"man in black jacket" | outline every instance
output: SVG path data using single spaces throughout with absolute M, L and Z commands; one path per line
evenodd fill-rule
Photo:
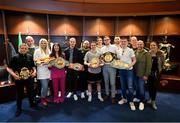
M 69 47 L 64 51 L 66 60 L 68 60 L 70 64 L 68 68 L 67 69 L 67 84 L 66 88 L 67 87 L 69 92 L 67 96 L 67 98 L 70 98 L 72 94 L 74 94 L 73 96 L 75 101 L 77 101 L 78 100 L 77 93 L 76 94 L 77 89 L 78 81 L 77 83 L 78 77 L 78 71 L 73 69 L 71 66 L 75 63 L 80 63 L 80 61 L 81 55 L 80 50 L 79 50 L 75 47 L 76 45 L 76 39 L 72 37 L 72 38 L 69 39 Z
M 33 80 L 36 75 L 36 71 L 32 55 L 28 54 L 28 46 L 24 43 L 19 46 L 19 53 L 13 57 L 9 65 L 8 64 L 7 70 L 13 78 L 16 86 L 16 94 L 17 94 L 16 98 L 17 108 L 15 116 L 19 116 L 21 114 L 22 110 L 22 101 L 24 93 L 24 87 L 26 87 L 29 100 L 30 106 L 30 107 L 34 107 L 35 106 L 34 101 L 33 83 Z

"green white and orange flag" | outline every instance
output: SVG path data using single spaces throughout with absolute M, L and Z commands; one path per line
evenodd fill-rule
M 22 41 L 21 32 L 19 32 L 18 37 L 18 48 L 22 43 Z

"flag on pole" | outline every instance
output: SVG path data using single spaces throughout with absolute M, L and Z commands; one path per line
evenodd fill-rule
M 19 32 L 18 37 L 18 48 L 22 43 L 22 41 L 21 32 Z

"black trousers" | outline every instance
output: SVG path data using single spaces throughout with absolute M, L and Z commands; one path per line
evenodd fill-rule
M 80 71 L 79 73 L 79 77 L 78 81 L 79 85 L 78 83 L 79 87 L 79 89 L 81 92 L 85 92 L 83 91 L 87 90 L 87 80 L 88 72 L 85 68 L 85 71 Z
M 149 94 L 151 100 L 155 101 L 157 93 L 157 89 L 159 84 L 159 79 L 157 77 L 153 76 L 149 76 L 147 83 L 147 86 Z
M 31 106 L 33 106 L 34 96 L 34 91 L 33 86 L 34 88 L 33 84 L 34 80 L 33 79 L 35 78 L 29 78 L 31 79 L 23 80 L 17 80 L 15 81 L 16 89 L 16 104 L 18 109 L 21 109 L 22 107 L 22 101 L 24 97 L 24 87 L 26 87 L 26 90 L 30 105 Z
M 70 92 L 72 92 L 76 94 L 78 83 L 78 71 L 76 71 L 72 69 L 67 69 L 67 77 L 66 82 L 67 80 L 66 85 L 67 83 L 66 88 L 66 90 Z

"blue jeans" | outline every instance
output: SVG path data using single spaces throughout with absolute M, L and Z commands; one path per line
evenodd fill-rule
M 145 100 L 145 82 L 142 77 L 140 77 L 136 76 L 135 81 L 137 86 L 136 93 L 138 94 L 137 97 L 139 100 L 140 98 L 140 102 L 144 102 Z
M 137 77 L 136 79 L 136 73 L 134 69 L 133 70 L 133 83 L 134 93 L 133 93 L 136 98 L 139 98 L 139 94 L 137 90 L 138 90 L 137 79 L 136 81 Z
M 133 102 L 133 94 L 134 90 L 133 85 L 133 70 L 120 69 L 119 71 L 120 75 L 120 79 L 121 89 L 123 97 L 123 98 L 128 99 L 129 102 Z M 126 90 L 127 92 L 126 85 L 128 89 L 128 96 L 126 92 Z
M 104 65 L 103 68 L 103 74 L 105 85 L 105 89 L 106 95 L 109 95 L 109 83 L 110 81 L 111 89 L 111 97 L 114 98 L 115 96 L 115 88 L 116 74 L 116 69 L 111 67 L 110 65 Z
M 41 97 L 43 98 L 47 96 L 48 89 L 49 79 L 41 79 L 39 80 L 41 84 Z

